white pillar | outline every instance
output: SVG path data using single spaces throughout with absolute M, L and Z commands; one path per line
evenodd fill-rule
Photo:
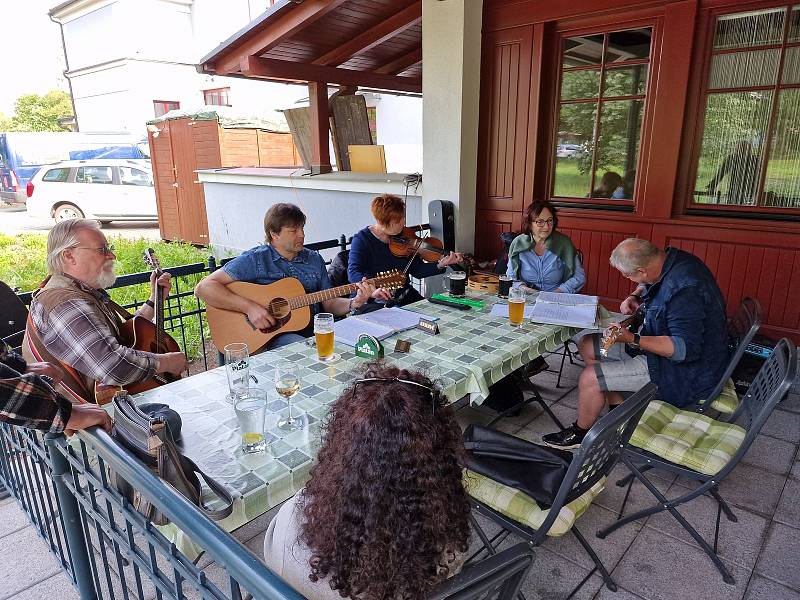
M 482 8 L 484 0 L 423 0 L 423 151 L 424 203 L 434 200 L 451 200 L 456 206 L 456 242 L 458 250 L 466 252 L 474 249 L 476 201 L 476 177 L 479 107 Z

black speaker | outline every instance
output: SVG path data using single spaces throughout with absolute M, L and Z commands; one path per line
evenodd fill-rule
M 450 201 L 442 200 L 434 200 L 429 203 L 428 208 L 429 221 L 431 232 L 431 236 L 439 239 L 443 242 L 445 250 L 455 250 L 455 226 L 454 203 Z

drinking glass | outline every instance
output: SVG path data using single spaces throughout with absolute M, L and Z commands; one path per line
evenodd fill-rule
M 508 298 L 509 293 L 513 283 L 513 279 L 504 275 L 500 275 L 498 283 L 498 297 L 503 298 L 503 299 Z
M 334 352 L 334 328 L 333 330 L 334 316 L 330 313 L 319 313 L 314 318 L 314 330 L 317 353 L 319 360 L 325 362 L 334 362 L 339 358 Z
M 512 326 L 519 329 L 523 324 L 524 320 L 524 311 L 526 299 L 526 291 L 519 287 L 509 290 L 508 306 L 509 308 L 509 320 Z
M 226 399 L 233 403 L 239 398 L 244 397 L 248 390 L 249 386 L 249 350 L 246 343 L 233 343 L 225 346 L 224 350 L 226 371 L 229 385 L 229 394 Z
M 443 283 L 445 291 L 448 292 L 451 297 L 458 298 L 464 298 L 466 295 L 466 281 L 467 283 L 466 273 L 462 271 L 454 271 L 454 272 L 443 275 Z
M 298 370 L 295 365 L 286 363 L 275 367 L 275 388 L 278 394 L 286 399 L 288 407 L 288 417 L 278 422 L 278 427 L 283 430 L 288 431 L 294 431 L 303 428 L 302 420 L 294 418 L 292 416 L 291 398 L 299 391 L 300 386 Z
M 235 401 L 234 408 L 241 433 L 241 448 L 244 453 L 252 453 L 261 452 L 266 449 L 266 442 L 264 432 L 264 424 L 266 412 L 266 391 L 256 388 L 249 388 L 244 395 Z

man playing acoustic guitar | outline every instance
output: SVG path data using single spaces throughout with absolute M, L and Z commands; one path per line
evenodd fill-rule
M 202 280 L 195 288 L 195 295 L 210 306 L 245 314 L 253 327 L 260 329 L 267 329 L 275 326 L 277 322 L 264 305 L 235 293 L 225 286 L 234 282 L 244 282 L 264 285 L 273 283 L 287 277 L 297 278 L 307 294 L 330 289 L 331 285 L 322 255 L 304 247 L 304 226 L 307 218 L 298 206 L 286 203 L 272 205 L 264 217 L 265 244 L 248 250 Z M 371 297 L 384 297 L 385 291 L 376 289 L 370 282 L 363 281 L 356 283 L 357 292 L 354 298 L 335 297 L 327 299 L 320 303 L 324 312 L 343 315 L 360 307 Z M 270 340 L 266 347 L 272 349 L 305 339 L 312 332 L 307 328 L 299 333 L 281 333 Z M 320 312 L 314 305 L 313 313 Z
M 625 400 L 620 392 L 635 392 L 652 380 L 658 387 L 657 398 L 681 408 L 692 406 L 706 399 L 722 375 L 729 357 L 725 302 L 713 275 L 702 261 L 690 253 L 674 248 L 662 250 L 646 240 L 631 238 L 620 243 L 611 254 L 610 264 L 638 286 L 621 304 L 622 314 L 632 314 L 644 303 L 644 323 L 637 334 L 613 324 L 604 335 L 613 343 L 601 359 L 601 337 L 597 334 L 583 337 L 579 343 L 580 354 L 586 365 L 579 379 L 578 419 L 574 424 L 561 431 L 543 436 L 543 443 L 553 447 L 567 449 L 579 447 L 588 430 L 595 422 L 606 404 L 612 409 Z
M 82 219 L 58 222 L 49 232 L 47 246 L 49 276 L 33 297 L 23 345 L 23 354 L 28 362 L 45 361 L 61 364 L 67 375 L 62 381 L 63 390 L 73 402 L 95 402 L 94 381 L 109 386 L 124 386 L 152 378 L 157 372 L 178 375 L 187 368 L 186 358 L 182 352 L 159 354 L 136 350 L 123 345 L 120 338 L 121 319 L 104 288 L 113 284 L 116 278 L 114 271 L 115 254 L 95 221 Z M 154 317 L 153 300 L 156 295 L 156 286 L 161 286 L 167 294 L 171 286 L 169 273 L 156 279 L 155 272 L 151 277 L 151 298 L 135 313 L 147 319 Z

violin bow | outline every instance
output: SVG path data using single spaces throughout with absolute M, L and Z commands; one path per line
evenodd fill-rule
M 407 263 L 402 272 L 405 276 L 409 268 L 414 259 L 418 255 L 420 248 L 422 244 L 418 243 L 414 252 Z M 429 236 L 427 235 L 424 237 L 419 238 L 421 242 Z

